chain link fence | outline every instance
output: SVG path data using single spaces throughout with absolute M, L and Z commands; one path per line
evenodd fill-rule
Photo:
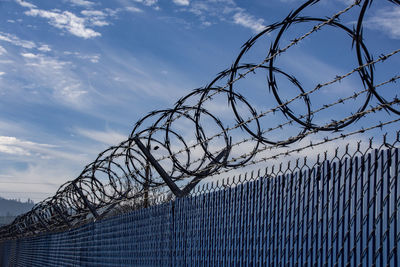
M 311 164 L 304 160 L 268 169 L 263 173 L 257 173 L 200 185 L 187 197 L 170 200 L 164 197 L 151 206 L 132 211 L 70 229 L 0 242 L 0 266 L 294 266 L 303 265 L 332 266 L 397 266 L 400 261 L 400 229 L 399 132 L 396 140 L 389 144 L 385 139 L 381 147 L 373 147 L 372 140 L 363 147 L 360 143 L 345 147 L 342 152 L 336 151 L 330 156 L 326 153 L 315 158 Z

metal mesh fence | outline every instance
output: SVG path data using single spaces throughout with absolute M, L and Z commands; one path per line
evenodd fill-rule
M 348 6 L 324 10 L 324 0 L 307 0 L 276 22 L 264 27 L 261 31 L 244 43 L 232 65 L 215 76 L 210 82 L 180 98 L 172 107 L 152 111 L 138 120 L 127 139 L 100 152 L 94 161 L 86 165 L 78 176 L 60 186 L 55 194 L 39 202 L 28 212 L 19 216 L 10 224 L 0 228 L 0 239 L 19 238 L 76 227 L 109 216 L 121 203 L 134 202 L 139 209 L 153 204 L 148 201 L 155 195 L 172 193 L 171 198 L 187 196 L 194 187 L 205 180 L 270 163 L 278 158 L 328 145 L 343 139 L 351 140 L 355 134 L 375 136 L 379 129 L 397 130 L 400 120 L 400 100 L 397 96 L 397 82 L 400 76 L 396 71 L 400 49 L 395 46 L 371 45 L 376 33 L 370 31 L 368 16 L 375 13 L 380 17 L 378 10 L 388 10 L 400 7 L 400 0 L 381 1 L 363 0 L 345 1 Z M 314 58 L 325 66 L 336 66 L 330 71 L 323 71 L 312 63 Z M 294 169 L 289 168 L 281 174 L 299 171 L 306 166 L 298 166 Z M 321 52 L 318 57 L 304 52 L 317 49 Z M 306 48 L 314 39 L 316 44 Z M 302 66 L 298 71 L 292 64 Z M 336 42 L 327 42 L 329 38 Z
M 398 266 L 400 259 L 400 229 L 399 138 L 398 134 L 396 141 L 390 145 L 385 141 L 381 147 L 373 150 L 371 144 L 361 152 L 359 143 L 351 154 L 347 146 L 341 155 L 336 151 L 328 161 L 327 156 L 317 158 L 310 167 L 306 161 L 285 167 L 271 168 L 264 173 L 206 184 L 198 187 L 190 196 L 122 214 L 65 231 L 45 234 L 0 242 L 0 261 L 3 266 L 234 266 L 296 266 L 300 265 L 335 266 Z
M 88 224 L 65 232 L 53 233 L 17 240 L 4 241 L 1 246 L 2 252 L 1 260 L 2 266 L 140 266 L 144 265 L 151 266 L 167 266 L 171 259 L 170 252 L 171 220 L 171 204 L 164 204 L 107 219 L 100 222 Z

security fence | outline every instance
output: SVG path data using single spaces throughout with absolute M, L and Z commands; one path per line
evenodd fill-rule
M 360 143 L 354 147 L 352 154 L 347 146 L 339 156 L 338 149 L 328 161 L 327 156 L 317 158 L 311 166 L 304 161 L 278 168 L 271 168 L 262 174 L 223 180 L 198 186 L 191 195 L 133 211 L 67 230 L 0 242 L 0 261 L 2 266 L 299 266 L 312 265 L 327 266 L 397 266 L 400 261 L 400 227 L 399 134 L 396 141 L 390 144 L 385 141 L 381 147 L 373 149 L 371 144 L 361 152 Z
M 31 211 L 19 216 L 9 225 L 0 227 L 0 263 L 4 266 L 181 266 L 287 266 L 307 265 L 328 266 L 397 266 L 400 259 L 399 174 L 399 155 L 400 131 L 393 142 L 388 143 L 385 136 L 381 147 L 374 147 L 371 140 L 365 147 L 360 141 L 345 147 L 343 152 L 319 155 L 312 149 L 323 149 L 333 143 L 359 136 L 375 136 L 382 127 L 394 134 L 399 128 L 400 100 L 397 96 L 399 75 L 396 58 L 400 53 L 400 49 L 394 46 L 381 52 L 373 46 L 368 48 L 364 33 L 368 30 L 366 17 L 380 8 L 399 8 L 400 0 L 379 1 L 355 0 L 346 7 L 331 14 L 320 13 L 323 0 L 308 0 L 281 20 L 266 27 L 243 45 L 233 65 L 220 73 L 208 84 L 180 98 L 172 108 L 154 110 L 136 122 L 129 137 L 124 141 L 101 152 L 94 161 L 86 165 L 78 176 L 62 185 L 54 195 L 36 204 Z M 345 65 L 337 75 L 327 80 L 316 77 L 313 85 L 303 88 L 299 79 L 294 76 L 281 59 L 301 43 L 306 46 L 305 40 L 323 31 L 335 40 L 338 31 L 340 54 Z M 222 180 L 226 173 L 243 172 L 260 166 L 271 166 L 264 171 Z M 301 152 L 309 158 L 282 165 L 277 162 L 293 156 Z M 351 54 L 343 54 L 342 37 L 346 36 L 347 48 L 355 48 Z M 257 45 L 264 47 L 261 60 L 252 62 L 258 56 Z M 319 42 L 318 48 L 331 50 L 333 46 Z M 264 78 L 263 84 L 258 83 L 257 73 Z M 289 54 L 287 62 L 298 61 Z M 369 40 L 376 34 L 366 34 Z
M 372 23 L 367 18 L 381 10 L 389 10 L 400 7 L 400 0 L 380 1 L 356 0 L 328 11 L 323 8 L 326 4 L 319 0 L 307 0 L 278 21 L 267 26 L 243 44 L 233 64 L 218 74 L 206 85 L 193 91 L 182 97 L 171 107 L 152 111 L 136 121 L 130 134 L 125 140 L 104 150 L 76 176 L 59 187 L 55 194 L 39 202 L 28 212 L 19 216 L 9 225 L 0 228 L 0 239 L 20 238 L 85 225 L 92 217 L 98 221 L 112 213 L 122 203 L 139 200 L 144 208 L 149 206 L 148 200 L 156 194 L 171 194 L 171 199 L 189 196 L 194 187 L 208 179 L 234 172 L 243 172 L 248 168 L 256 168 L 276 162 L 278 158 L 317 147 L 321 148 L 343 139 L 349 140 L 356 135 L 375 136 L 381 127 L 393 133 L 400 127 L 400 100 L 397 95 L 399 75 L 398 59 L 400 48 L 394 44 L 382 50 L 374 45 L 367 46 L 376 35 L 368 26 Z M 335 55 L 334 48 L 339 48 L 338 57 L 330 56 L 320 60 L 323 66 L 335 66 L 329 76 L 321 75 L 316 63 L 307 67 L 302 65 L 312 62 L 313 54 L 299 61 L 298 55 L 308 51 L 325 51 L 324 55 Z M 299 71 L 293 69 L 292 63 L 302 67 Z M 314 39 L 318 45 L 306 48 Z M 327 42 L 329 38 L 339 43 Z

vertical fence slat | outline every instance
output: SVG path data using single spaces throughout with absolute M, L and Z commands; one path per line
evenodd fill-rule
M 332 162 L 326 160 L 312 168 L 297 166 L 294 171 L 277 173 L 248 182 L 234 182 L 229 189 L 224 184 L 210 187 L 203 194 L 177 199 L 172 202 L 149 207 L 88 224 L 62 232 L 48 233 L 14 240 L 0 241 L 0 266 L 135 266 L 139 265 L 156 266 L 295 266 L 299 265 L 316 266 L 398 266 L 400 259 L 399 247 L 400 241 L 399 153 L 397 148 L 384 150 L 373 150 L 367 155 L 337 158 Z

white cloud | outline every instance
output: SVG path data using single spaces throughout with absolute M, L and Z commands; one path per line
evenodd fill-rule
M 31 154 L 28 151 L 22 148 L 13 146 L 9 146 L 1 144 L 0 145 L 0 152 L 3 153 L 7 154 L 18 155 L 28 156 Z
M 67 84 L 63 87 L 60 89 L 61 96 L 64 96 L 72 100 L 80 98 L 82 95 L 87 94 L 87 91 L 81 89 L 81 83 L 78 82 L 74 84 Z
M 190 4 L 189 0 L 173 0 L 173 3 L 177 4 L 175 5 L 188 6 Z
M 76 143 L 72 140 L 66 141 L 64 139 L 60 140 L 56 139 L 51 135 L 49 135 L 48 131 L 29 123 L 9 122 L 0 120 L 0 130 L 5 134 L 0 136 L 0 145 L 5 146 L 22 148 L 26 153 L 24 154 L 35 155 L 40 154 L 40 158 L 59 158 L 74 162 L 73 164 L 80 161 L 80 167 L 82 164 L 82 160 L 87 161 L 89 160 L 98 153 L 98 147 L 83 146 L 81 142 Z M 30 137 L 36 133 L 35 139 L 41 141 L 35 141 L 27 140 L 25 136 L 27 132 Z M 37 158 L 33 157 L 29 159 L 23 158 L 27 160 L 37 162 Z M 89 152 L 92 156 L 88 158 L 86 157 Z M 2 155 L 3 159 L 6 156 Z M 46 131 L 44 133 L 40 131 Z M 86 160 L 83 159 L 84 156 Z M 0 176 L 2 171 L 1 169 Z
M 42 151 L 44 147 L 45 148 L 52 148 L 56 146 L 45 144 L 41 144 L 29 141 L 24 141 L 19 139 L 15 137 L 5 136 L 0 136 L 0 152 L 8 154 L 18 155 L 25 156 L 29 156 L 31 155 L 33 151 Z
M 365 26 L 371 29 L 382 31 L 389 35 L 392 39 L 400 39 L 400 7 L 396 7 L 398 6 L 388 9 L 382 9 L 377 11 L 376 15 L 366 20 Z
M 213 16 L 214 14 L 214 12 L 211 12 L 212 7 L 204 2 L 196 2 L 191 6 L 192 7 L 188 10 L 192 13 L 198 16 L 202 16 L 204 13 Z
M 85 60 L 87 58 L 88 59 L 93 63 L 98 63 L 100 58 L 100 56 L 98 55 L 95 55 L 91 56 L 84 57 Z
M 57 28 L 65 30 L 76 36 L 81 37 L 87 39 L 96 37 L 101 35 L 100 33 L 93 30 L 85 26 L 85 19 L 77 16 L 69 11 L 65 11 L 61 13 L 57 11 L 49 11 L 37 9 L 32 9 L 24 13 L 27 15 L 36 17 L 36 16 L 44 18 L 49 19 L 49 24 Z
M 99 64 L 99 75 L 103 78 L 97 81 L 97 83 L 115 85 L 115 83 L 110 81 L 107 77 L 112 77 L 113 81 L 118 82 L 117 88 L 128 88 L 133 91 L 137 95 L 141 95 L 163 101 L 165 103 L 173 103 L 186 91 L 182 88 L 186 88 L 195 87 L 186 78 L 179 75 L 172 68 L 168 68 L 168 79 L 160 81 L 159 77 L 156 76 L 164 69 L 162 68 L 155 68 L 150 61 L 139 61 L 131 55 L 125 53 L 121 54 L 109 53 L 102 58 L 102 64 Z M 118 102 L 126 103 L 126 97 L 115 93 L 115 90 L 112 94 L 112 99 Z M 176 79 L 181 81 L 177 84 Z M 109 95 L 107 91 L 107 95 L 106 102 Z M 108 67 L 113 65 L 113 68 Z M 152 90 L 147 89 L 152 87 Z
M 16 0 L 16 2 L 20 5 L 24 7 L 31 8 L 36 8 L 36 7 L 35 5 L 30 3 L 23 0 Z
M 82 95 L 87 95 L 88 91 L 84 90 L 81 81 L 73 70 L 74 66 L 71 62 L 63 61 L 56 58 L 40 54 L 24 53 L 21 54 L 25 61 L 25 65 L 22 65 L 18 71 L 25 74 L 24 75 L 25 80 L 35 88 L 40 91 L 45 94 L 46 90 L 43 88 L 47 88 L 51 89 L 52 97 L 64 104 L 73 105 L 77 105 L 81 104 Z
M 91 25 L 101 27 L 109 25 L 109 23 L 105 21 L 99 20 L 93 20 L 91 23 Z
M 61 69 L 68 64 L 70 64 L 71 63 L 67 62 L 60 61 L 54 58 L 46 57 L 40 54 L 33 54 L 30 53 L 26 54 L 22 54 L 22 56 L 28 59 L 32 59 L 26 63 L 26 65 L 31 67 L 46 68 L 50 68 L 54 70 L 59 70 Z
M 115 145 L 127 139 L 127 136 L 114 131 L 99 131 L 84 129 L 75 129 L 78 134 L 93 140 L 106 144 L 111 145 Z
M 112 17 L 118 15 L 116 14 L 122 10 L 121 8 L 113 9 L 109 8 L 105 8 L 104 10 L 107 14 L 108 15 Z
M 64 147 L 57 147 L 23 140 L 17 137 L 5 136 L 0 136 L 0 153 L 1 159 L 11 160 L 15 162 L 23 163 L 24 168 L 20 168 L 13 166 L 9 166 L 1 170 L 0 178 L 6 182 L 7 191 L 24 192 L 49 192 L 50 196 L 56 191 L 58 187 L 66 181 L 75 178 L 81 172 L 83 165 L 93 159 L 95 154 L 90 156 L 82 153 L 82 149 L 75 149 L 69 146 L 73 150 L 66 152 Z M 33 198 L 39 201 L 48 195 L 41 195 L 26 193 L 22 196 L 18 194 L 18 197 L 25 198 Z M 6 144 L 3 143 L 5 138 Z
M 5 72 L 0 72 L 0 76 L 5 75 Z
M 21 53 L 22 56 L 26 58 L 37 58 L 38 56 L 38 55 L 31 53 Z
M 0 47 L 0 55 L 6 54 L 7 52 L 5 48 L 1 46 Z
M 71 3 L 75 5 L 88 7 L 94 5 L 94 3 L 89 1 L 83 0 L 69 0 Z
M 49 20 L 49 24 L 57 28 L 65 30 L 76 36 L 81 37 L 87 39 L 96 37 L 102 35 L 94 30 L 87 27 L 87 25 L 96 26 L 100 27 L 109 25 L 109 23 L 104 20 L 107 15 L 103 11 L 91 10 L 84 10 L 80 13 L 85 16 L 85 18 L 77 17 L 74 13 L 67 11 L 62 12 L 58 10 L 54 10 L 50 11 L 38 9 L 35 5 L 30 4 L 21 0 L 16 1 L 22 6 L 29 8 L 30 10 L 25 12 L 25 15 L 37 17 L 36 16 L 48 19 Z M 81 0 L 70 0 L 71 4 L 87 7 L 94 5 L 94 3 L 89 1 Z M 110 16 L 115 15 L 116 11 L 110 9 L 106 9 Z
M 264 21 L 263 19 L 256 19 L 252 16 L 248 14 L 241 12 L 237 12 L 233 17 L 234 23 L 250 29 L 254 31 L 255 32 L 259 32 L 261 31 L 266 27 L 263 25 Z
M 100 55 L 82 55 L 82 54 L 78 52 L 64 51 L 64 54 L 67 55 L 71 55 L 76 57 L 80 59 L 83 59 L 88 60 L 93 63 L 98 63 L 100 59 Z
M 75 160 L 73 165 L 69 160 L 64 160 L 60 162 L 55 162 L 54 160 L 38 157 L 38 161 L 31 161 L 27 162 L 27 169 L 13 169 L 9 170 L 1 176 L 2 180 L 7 182 L 5 191 L 10 192 L 27 192 L 22 194 L 14 193 L 8 193 L 6 197 L 13 198 L 19 198 L 22 200 L 33 199 L 36 203 L 52 195 L 54 195 L 60 185 L 74 178 L 78 175 L 80 170 L 76 165 L 80 164 Z M 80 159 L 82 160 L 82 157 L 75 156 Z M 84 158 L 82 162 L 86 162 Z M 41 192 L 40 194 L 34 192 Z
M 133 13 L 138 13 L 143 12 L 142 10 L 136 7 L 130 6 L 126 7 L 125 6 L 125 10 Z
M 34 42 L 30 41 L 22 40 L 16 36 L 12 34 L 1 32 L 0 33 L 0 41 L 2 41 L 10 43 L 16 46 L 19 46 L 27 49 L 31 49 L 36 47 L 36 45 Z
M 141 3 L 147 6 L 155 6 L 153 5 L 157 4 L 158 0 L 133 0 L 136 2 Z
M 50 11 L 37 8 L 36 6 L 21 0 L 16 0 L 21 6 L 29 8 L 29 11 L 25 11 L 25 15 L 44 18 L 49 20 L 49 24 L 57 28 L 67 31 L 76 36 L 87 39 L 101 36 L 101 34 L 90 28 L 87 26 L 95 26 L 100 27 L 109 25 L 110 24 L 104 19 L 109 16 L 115 16 L 120 9 L 113 10 L 108 8 L 104 9 L 105 12 L 98 10 L 84 10 L 80 13 L 85 17 L 80 17 L 69 11 L 62 11 L 55 9 Z M 82 0 L 70 0 L 71 4 L 87 7 L 94 5 L 93 2 Z M 144 0 L 144 4 L 152 5 L 155 0 Z
M 264 20 L 256 18 L 237 5 L 233 0 L 212 0 L 208 1 L 194 1 L 190 3 L 190 7 L 182 10 L 190 12 L 196 15 L 200 20 L 203 26 L 209 26 L 215 23 L 215 19 L 224 22 L 233 22 L 233 23 L 250 29 L 255 32 L 261 31 L 264 27 Z M 183 0 L 172 0 L 175 2 L 185 3 L 189 4 L 189 1 Z
M 80 12 L 82 13 L 81 14 L 85 16 L 99 16 L 103 17 L 107 15 L 103 12 L 98 10 L 84 10 Z
M 98 26 L 100 27 L 109 25 L 109 24 L 105 19 L 107 15 L 107 14 L 102 11 L 98 10 L 85 10 L 81 11 L 81 14 L 87 17 L 87 19 L 90 25 L 94 26 Z
M 36 66 L 41 67 L 46 66 L 50 67 L 55 70 L 58 70 L 64 67 L 66 65 L 71 63 L 68 62 L 60 61 L 54 58 L 43 56 L 45 55 L 40 54 L 26 53 L 22 53 L 21 55 L 28 60 L 26 64 L 26 65 L 31 66 Z
M 43 52 L 47 52 L 51 51 L 51 48 L 47 45 L 42 45 L 37 49 Z

